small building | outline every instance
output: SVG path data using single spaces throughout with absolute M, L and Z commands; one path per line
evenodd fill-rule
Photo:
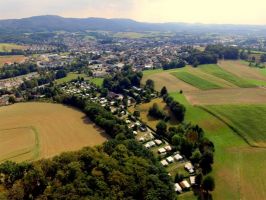
M 140 142 L 144 142 L 145 141 L 144 137 L 141 137 L 137 140 Z
M 183 181 L 179 183 L 182 188 L 185 189 L 189 189 L 191 187 L 187 180 L 183 180 Z
M 166 149 L 164 148 L 160 148 L 159 150 L 158 148 L 158 153 L 161 154 L 166 153 Z
M 148 149 L 151 147 L 149 143 L 145 143 L 147 144 L 144 144 L 144 147 Z
M 136 135 L 138 134 L 137 131 L 133 131 L 133 134 Z
M 193 165 L 189 162 L 187 162 L 184 167 L 189 173 L 194 173 L 194 169 Z
M 172 156 L 167 157 L 166 159 L 168 163 L 173 163 L 174 161 L 174 160 Z
M 189 177 L 191 185 L 194 185 L 195 184 L 196 176 L 190 176 L 190 179 Z
M 169 146 L 164 147 L 166 150 L 167 151 L 169 152 L 172 151 L 172 147 L 168 145 Z
M 166 160 L 162 160 L 161 163 L 164 167 L 167 166 L 168 166 L 168 162 Z
M 162 141 L 158 139 L 155 140 L 156 145 L 158 145 L 158 146 L 162 144 Z
M 154 141 L 150 141 L 149 143 L 150 147 L 152 147 L 156 146 L 155 142 Z
M 175 183 L 174 188 L 175 188 L 175 192 L 182 193 L 182 189 L 180 185 L 177 183 Z
M 176 154 L 174 157 L 175 160 L 178 161 L 182 160 L 183 158 L 180 154 Z

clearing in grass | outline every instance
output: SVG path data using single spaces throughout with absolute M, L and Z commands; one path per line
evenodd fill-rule
M 101 129 L 96 126 L 81 112 L 75 109 L 58 104 L 44 103 L 21 103 L 0 108 L 0 148 L 1 146 L 0 162 L 8 158 L 16 161 L 35 160 L 35 159 L 51 157 L 59 154 L 65 151 L 74 151 L 86 146 L 92 146 L 101 144 L 109 138 Z
M 168 123 L 173 126 L 178 124 L 178 122 L 173 115 L 163 100 L 164 99 L 158 98 L 157 99 L 153 99 L 152 101 L 148 103 L 144 103 L 136 106 L 137 107 L 130 107 L 129 110 L 132 113 L 134 113 L 134 111 L 139 111 L 140 113 L 140 119 L 148 125 L 155 130 L 157 124 L 160 120 L 154 118 L 148 115 L 148 112 L 154 103 L 158 103 L 157 104 L 161 110 L 165 111 L 170 117 L 170 119 Z
M 246 88 L 247 87 L 253 87 L 257 86 L 246 79 L 244 79 L 234 75 L 231 73 L 224 70 L 220 67 L 217 65 L 212 64 L 210 65 L 202 65 L 198 67 L 200 69 L 204 72 L 220 78 L 232 83 L 237 86 L 240 87 Z
M 193 86 L 203 90 L 213 89 L 217 89 L 222 87 L 216 84 L 201 78 L 192 74 L 188 72 L 172 72 L 171 74 L 177 78 Z
M 68 82 L 72 82 L 70 81 L 77 79 L 78 77 L 86 79 L 88 79 L 88 78 L 86 74 L 80 74 L 75 72 L 72 72 L 68 73 L 66 77 L 59 79 L 58 78 L 55 82 L 57 83 L 55 84 L 60 84 Z

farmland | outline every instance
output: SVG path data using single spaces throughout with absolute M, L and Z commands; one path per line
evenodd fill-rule
M 0 108 L 0 137 L 1 147 L 0 162 L 9 159 L 17 161 L 32 160 L 43 158 L 51 157 L 65 151 L 70 151 L 77 150 L 85 146 L 92 146 L 101 144 L 108 139 L 108 136 L 104 134 L 102 130 L 96 127 L 86 118 L 84 114 L 72 108 L 57 104 L 43 103 L 22 103 Z
M 219 67 L 220 66 L 214 65 L 201 65 L 203 66 L 199 66 L 199 69 L 208 74 L 210 74 L 214 76 L 218 77 L 234 84 L 235 85 L 239 87 L 244 87 L 242 88 L 249 87 L 255 87 L 255 85 L 250 82 L 249 81 L 245 79 L 234 75 L 229 72 L 226 71 Z
M 265 76 L 261 73 L 260 69 L 254 67 L 250 67 L 242 61 L 220 61 L 219 64 L 220 67 L 225 70 L 237 76 L 244 77 L 242 78 L 248 79 L 264 81 L 266 82 L 266 76 Z
M 216 188 L 213 194 L 213 199 L 264 199 L 266 198 L 263 187 L 266 183 L 265 180 L 266 174 L 263 167 L 266 163 L 266 159 L 262 156 L 266 154 L 266 149 L 262 148 L 263 149 L 254 148 L 249 145 L 235 132 L 225 123 L 212 114 L 201 108 L 196 106 L 192 106 L 186 99 L 185 96 L 178 93 L 172 93 L 171 95 L 178 101 L 184 104 L 187 110 L 186 115 L 186 121 L 198 124 L 203 128 L 206 133 L 206 136 L 214 142 L 215 146 L 215 160 L 212 174 L 215 178 L 216 184 Z M 237 124 L 246 122 L 245 128 L 249 130 L 253 126 L 256 120 L 258 110 L 256 111 L 253 110 L 243 114 L 248 117 L 251 112 L 253 118 L 255 118 L 253 122 L 249 123 L 245 120 L 238 116 L 239 120 Z M 263 125 L 261 126 L 262 123 L 258 123 L 256 129 L 257 130 L 263 130 Z M 249 110 L 253 106 L 247 106 L 243 112 Z M 207 106 L 203 108 L 210 108 Z
M 262 104 L 266 102 L 266 89 L 261 87 L 262 88 L 241 88 L 221 89 L 217 89 L 205 91 L 195 91 L 185 92 L 185 95 L 191 104 L 196 105 L 210 105 L 231 104 Z
M 201 78 L 190 73 L 186 72 L 172 72 L 174 73 L 170 73 L 179 79 L 193 86 L 203 90 L 211 89 L 215 89 L 220 88 L 220 86 L 216 84 Z
M 0 56 L 0 66 L 1 68 L 4 64 L 9 63 L 16 63 L 14 62 L 19 63 L 24 62 L 26 59 L 26 57 L 21 55 L 16 55 L 14 56 Z
M 11 50 L 16 49 L 24 49 L 25 47 L 24 46 L 8 43 L 0 43 L 0 52 L 11 52 Z

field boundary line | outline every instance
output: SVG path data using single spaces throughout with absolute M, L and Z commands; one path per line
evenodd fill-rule
M 10 159 L 18 157 L 22 155 L 29 154 L 27 153 L 33 152 L 33 154 L 34 154 L 32 158 L 27 161 L 33 160 L 38 158 L 40 154 L 40 147 L 39 134 L 36 128 L 32 126 L 26 126 L 24 127 L 17 127 L 4 129 L 0 129 L 0 131 L 4 131 L 20 129 L 28 129 L 32 130 L 34 134 L 34 138 L 35 140 L 34 145 L 32 149 L 30 148 L 26 148 L 21 150 L 19 150 L 23 152 L 12 156 L 10 156 L 0 161 L 1 162 L 3 162 Z
M 250 147 L 262 149 L 266 149 L 266 147 L 264 147 L 252 144 L 246 137 L 241 134 L 241 131 L 240 131 L 225 120 L 220 116 L 214 113 L 205 107 L 203 106 L 196 106 L 199 108 L 203 110 L 208 113 L 222 122 L 226 125 L 234 132 L 246 142 Z

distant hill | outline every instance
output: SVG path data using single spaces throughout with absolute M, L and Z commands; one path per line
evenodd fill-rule
M 44 16 L 38 16 L 20 19 L 16 19 L 0 20 L 0 33 L 27 33 L 36 32 L 59 31 L 68 31 L 73 32 L 91 30 L 116 31 L 178 31 L 182 32 L 186 31 L 191 32 L 221 32 L 244 33 L 248 31 L 248 33 L 265 33 L 266 29 L 266 26 L 238 25 L 214 25 L 198 24 L 176 23 L 148 23 L 138 22 L 133 20 L 127 19 L 116 19 L 94 18 L 64 18 L 59 16 L 49 15 Z

